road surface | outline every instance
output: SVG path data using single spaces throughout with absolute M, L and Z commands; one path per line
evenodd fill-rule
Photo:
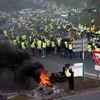
M 89 92 L 87 92 L 85 93 L 72 96 L 69 96 L 61 98 L 57 99 L 59 98 L 53 100 L 100 100 L 100 90 L 97 91 Z

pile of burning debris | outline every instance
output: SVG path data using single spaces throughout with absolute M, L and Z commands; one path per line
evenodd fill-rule
M 28 91 L 21 92 L 16 95 L 19 96 L 24 96 L 25 98 L 25 96 L 29 98 L 32 98 L 28 100 L 49 100 L 60 97 L 64 96 L 64 90 L 65 92 L 64 88 L 59 87 L 58 83 L 58 79 L 60 82 L 60 79 L 59 74 L 62 74 L 60 73 L 51 73 L 49 76 L 47 72 L 42 70 L 43 71 L 39 71 L 40 75 L 39 73 L 39 82 L 38 80 L 39 84 L 38 87 L 35 88 L 30 91 L 26 90 Z M 21 99 L 19 100 L 23 100 L 25 99 Z M 63 76 L 61 75 L 60 75 L 61 77 Z M 56 77 L 57 80 L 55 80 Z M 14 99 L 9 99 L 12 100 Z
M 64 89 L 63 88 L 59 88 L 59 86 L 56 86 L 58 85 L 54 82 L 51 82 L 52 74 L 54 73 L 52 73 L 50 79 L 47 73 L 43 71 L 42 71 L 40 75 L 40 77 L 39 84 L 40 84 L 37 88 L 32 90 L 32 91 L 24 93 L 24 95 L 34 98 L 35 97 L 37 99 L 41 98 L 41 99 L 45 100 L 43 99 L 49 100 L 47 99 L 52 99 L 63 95 L 61 94 L 64 93 Z M 53 77 L 54 79 L 54 76 Z
M 63 92 L 64 92 L 64 89 L 62 89 L 55 85 L 51 86 L 53 87 L 44 86 L 40 86 L 37 88 L 31 91 L 27 91 L 19 95 L 25 96 L 29 96 L 28 97 L 33 99 L 34 100 L 34 99 L 39 100 L 50 100 L 48 99 L 52 100 L 50 99 L 61 97 Z
M 64 96 L 64 92 L 65 90 L 63 88 L 59 87 L 58 83 L 54 82 L 51 82 L 51 81 L 47 73 L 45 72 L 41 72 L 40 77 L 39 86 L 30 91 L 28 91 L 28 90 L 17 93 L 16 92 L 15 99 L 17 95 L 20 99 L 21 100 L 25 100 L 23 99 L 21 98 L 23 97 L 27 97 L 28 99 L 26 100 L 49 100 Z M 11 99 L 7 99 L 10 100 L 15 100 L 13 99 L 9 98 Z

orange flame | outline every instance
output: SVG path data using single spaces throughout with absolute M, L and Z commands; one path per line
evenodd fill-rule
M 52 85 L 48 76 L 46 72 L 42 71 L 40 74 L 40 85 L 48 86 L 52 86 Z

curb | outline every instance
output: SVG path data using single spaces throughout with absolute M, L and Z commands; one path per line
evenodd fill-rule
M 100 91 L 100 87 L 95 87 L 97 88 L 91 88 L 86 90 L 80 91 L 74 91 L 76 92 L 72 94 L 68 94 L 61 96 L 59 96 L 51 99 L 56 100 L 58 100 L 56 99 L 60 98 L 58 99 L 67 97 L 68 98 L 74 96 L 86 94 L 91 93 L 98 91 Z

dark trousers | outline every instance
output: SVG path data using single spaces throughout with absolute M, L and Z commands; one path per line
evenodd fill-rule
M 68 77 L 69 84 L 69 88 L 70 90 L 74 90 L 74 78 L 72 77 Z
M 35 48 L 31 48 L 32 54 L 33 55 L 35 56 Z
M 50 47 L 47 47 L 46 50 L 46 55 L 49 55 L 50 53 Z
M 74 56 L 74 52 L 71 50 L 69 50 L 69 58 L 73 58 Z

